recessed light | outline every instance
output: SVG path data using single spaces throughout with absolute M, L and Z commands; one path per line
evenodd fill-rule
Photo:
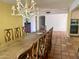
M 47 14 L 52 13 L 48 11 L 47 13 L 46 11 Z

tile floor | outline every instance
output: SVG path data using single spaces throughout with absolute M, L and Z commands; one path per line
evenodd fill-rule
M 48 54 L 48 59 L 79 59 L 77 56 L 77 50 L 79 45 L 78 44 L 79 44 L 79 42 L 78 41 L 79 41 L 79 38 L 78 38 L 78 41 L 75 40 L 74 38 L 71 37 L 71 38 L 64 37 L 66 36 L 65 33 L 62 32 L 55 32 L 53 33 L 53 39 L 52 39 L 52 48 L 51 48 L 51 52 Z M 72 40 L 71 39 L 72 39 Z M 76 43 L 77 42 L 77 43 Z

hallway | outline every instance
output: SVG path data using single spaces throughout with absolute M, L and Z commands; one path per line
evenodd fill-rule
M 53 35 L 52 46 L 50 54 L 48 54 L 48 59 L 76 59 L 76 53 L 77 49 L 75 49 L 73 45 L 74 43 L 75 42 L 71 43 L 73 42 L 70 43 L 70 39 L 65 38 L 66 35 L 62 32 L 54 32 Z M 72 41 L 72 40 L 71 39 L 71 41 Z

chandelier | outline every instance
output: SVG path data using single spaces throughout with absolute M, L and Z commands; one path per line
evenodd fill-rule
M 29 18 L 32 14 L 33 16 L 33 14 L 37 8 L 36 7 L 36 2 L 33 0 L 26 0 L 25 5 L 22 3 L 22 0 L 16 0 L 16 4 L 12 6 L 12 15 L 16 15 L 20 16 L 21 15 L 23 17 Z

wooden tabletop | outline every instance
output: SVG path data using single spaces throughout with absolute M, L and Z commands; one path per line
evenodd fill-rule
M 18 40 L 12 44 L 11 44 L 8 46 L 6 46 L 8 47 L 0 51 L 0 59 L 18 59 L 19 55 L 20 55 L 24 52 L 27 51 L 31 46 L 32 48 L 33 43 L 36 42 L 41 35 L 36 33 L 29 33 L 31 34 L 27 34 L 27 36 L 26 36 L 22 39 Z

